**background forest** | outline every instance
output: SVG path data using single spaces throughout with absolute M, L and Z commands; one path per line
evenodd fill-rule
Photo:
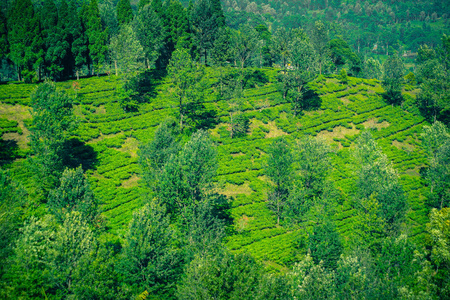
M 11 0 L 0 3 L 0 248 L 0 299 L 416 299 L 448 299 L 450 294 L 450 49 L 448 1 L 299 1 L 139 0 Z

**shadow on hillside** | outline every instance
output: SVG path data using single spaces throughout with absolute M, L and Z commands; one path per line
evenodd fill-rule
M 18 147 L 17 141 L 13 140 L 4 140 L 0 137 L 0 166 L 11 163 L 18 157 L 19 145 Z
M 68 152 L 67 155 L 68 158 L 65 165 L 72 168 L 75 168 L 81 165 L 84 171 L 91 169 L 95 166 L 98 160 L 97 158 L 97 154 L 91 146 L 87 145 L 83 142 L 76 138 L 72 138 L 66 142 L 65 148 Z
M 186 105 L 186 115 L 190 121 L 191 124 L 195 130 L 203 129 L 205 130 L 214 128 L 218 123 L 217 112 L 213 110 L 206 110 L 205 106 L 201 103 L 190 103 Z
M 303 94 L 303 101 L 302 106 L 303 104 L 303 110 L 309 111 L 318 109 L 321 107 L 322 101 L 322 100 L 316 92 L 310 89 L 306 89 Z
M 156 97 L 157 95 L 156 87 L 161 84 L 162 79 L 166 76 L 167 72 L 164 70 L 157 70 L 153 69 L 151 70 L 147 70 L 139 74 L 130 81 L 131 87 L 137 94 L 140 99 L 137 100 L 140 102 L 145 102 L 145 99 L 152 98 Z

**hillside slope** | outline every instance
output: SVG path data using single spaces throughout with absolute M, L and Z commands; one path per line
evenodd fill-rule
M 349 197 L 355 178 L 352 155 L 352 146 L 359 133 L 365 129 L 369 129 L 398 172 L 408 201 L 408 210 L 404 228 L 408 234 L 420 242 L 423 238 L 428 212 L 424 204 L 426 191 L 418 170 L 426 163 L 419 138 L 425 121 L 413 105 L 413 95 L 415 91 L 405 92 L 406 100 L 402 108 L 386 105 L 380 95 L 383 91 L 378 81 L 349 77 L 349 84 L 342 84 L 334 76 L 320 77 L 309 86 L 320 95 L 321 108 L 296 117 L 292 114 L 291 105 L 284 100 L 278 91 L 275 79 L 276 71 L 272 69 L 263 69 L 270 81 L 263 86 L 245 89 L 243 111 L 250 119 L 250 128 L 247 136 L 231 139 L 229 133 L 229 107 L 226 100 L 218 100 L 213 88 L 205 97 L 192 119 L 203 121 L 194 125 L 208 129 L 217 145 L 219 156 L 219 166 L 216 181 L 216 190 L 232 199 L 231 215 L 234 221 L 234 232 L 227 239 L 228 248 L 235 251 L 245 251 L 277 268 L 287 265 L 299 255 L 298 244 L 303 234 L 307 233 L 311 224 L 304 224 L 301 229 L 289 229 L 276 225 L 276 218 L 266 205 L 267 178 L 264 174 L 265 152 L 272 140 L 282 135 L 293 141 L 305 135 L 311 135 L 326 139 L 335 150 L 332 156 L 333 168 L 330 177 L 339 192 L 339 205 L 334 216 L 338 229 L 346 242 L 357 219 Z M 170 98 L 168 82 L 163 78 L 154 84 L 155 96 L 148 96 L 148 103 L 141 104 L 138 112 L 123 112 L 114 90 L 121 81 L 114 76 L 80 79 L 78 92 L 73 89 L 73 82 L 57 83 L 57 86 L 77 96 L 75 112 L 80 122 L 72 141 L 75 156 L 86 169 L 96 196 L 100 199 L 102 212 L 107 220 L 110 235 L 116 236 L 124 233 L 135 209 L 143 205 L 142 195 L 143 191 L 139 186 L 140 170 L 138 164 L 138 145 L 152 139 L 155 129 L 165 118 L 177 116 L 177 102 Z M 12 148 L 10 157 L 19 157 L 13 162 L 6 162 L 16 178 L 23 182 L 32 193 L 33 188 L 23 158 L 27 150 L 26 136 L 28 132 L 26 126 L 29 122 L 29 94 L 36 86 L 23 84 L 0 85 L 0 125 L 5 147 Z M 209 80 L 212 85 L 216 80 L 217 70 L 208 69 Z

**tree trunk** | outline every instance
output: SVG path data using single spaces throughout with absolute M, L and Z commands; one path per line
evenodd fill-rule
M 146 59 L 147 67 L 147 69 L 150 69 L 150 63 L 148 59 Z
M 115 75 L 118 76 L 118 75 L 117 60 L 114 61 L 115 67 Z
M 78 81 L 79 79 L 79 71 L 77 68 L 76 75 Z

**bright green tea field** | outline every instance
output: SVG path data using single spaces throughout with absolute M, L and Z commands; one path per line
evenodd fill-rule
M 332 156 L 333 168 L 330 176 L 340 194 L 340 201 L 334 218 L 345 244 L 358 217 L 352 207 L 349 195 L 355 178 L 352 151 L 354 141 L 362 130 L 369 129 L 400 175 L 400 180 L 408 200 L 408 210 L 404 228 L 409 236 L 413 237 L 419 242 L 423 240 L 428 211 L 424 204 L 426 191 L 418 170 L 426 164 L 421 145 L 420 134 L 426 122 L 413 105 L 416 91 L 411 88 L 404 91 L 405 101 L 402 107 L 394 107 L 386 104 L 380 94 L 384 91 L 379 81 L 349 77 L 349 84 L 343 84 L 334 76 L 320 77 L 309 85 L 321 98 L 321 109 L 305 112 L 300 116 L 293 115 L 290 103 L 286 102 L 277 88 L 275 69 L 262 69 L 269 79 L 267 85 L 245 89 L 243 111 L 250 119 L 250 127 L 247 136 L 230 139 L 229 122 L 229 106 L 226 100 L 219 100 L 213 87 L 198 106 L 202 116 L 192 116 L 193 120 L 201 118 L 217 145 L 219 166 L 215 184 L 218 192 L 232 199 L 231 214 L 234 221 L 232 233 L 226 240 L 228 249 L 238 252 L 248 252 L 258 259 L 275 268 L 282 268 L 297 258 L 299 238 L 312 224 L 304 224 L 302 229 L 291 229 L 277 225 L 276 217 L 266 206 L 268 182 L 264 173 L 265 153 L 268 146 L 276 137 L 284 136 L 293 141 L 305 135 L 317 136 L 326 140 L 334 150 Z M 78 127 L 73 136 L 74 152 L 85 168 L 95 193 L 101 203 L 101 209 L 108 226 L 108 235 L 120 236 L 125 232 L 134 210 L 143 205 L 142 190 L 139 186 L 141 172 L 138 163 L 139 145 L 151 140 L 158 125 L 168 117 L 177 118 L 178 104 L 170 95 L 170 86 L 164 78 L 154 85 L 156 95 L 148 98 L 147 103 L 141 104 L 137 112 L 126 112 L 120 107 L 115 91 L 121 80 L 113 75 L 78 80 L 79 90 L 74 90 L 72 81 L 57 83 L 57 86 L 76 97 L 75 113 L 78 119 Z M 14 176 L 32 193 L 33 188 L 24 161 L 27 151 L 27 126 L 30 122 L 29 95 L 37 85 L 17 84 L 0 85 L 0 133 L 5 141 L 17 145 L 15 162 L 7 162 Z M 208 69 L 209 83 L 213 86 L 216 79 L 215 70 Z

